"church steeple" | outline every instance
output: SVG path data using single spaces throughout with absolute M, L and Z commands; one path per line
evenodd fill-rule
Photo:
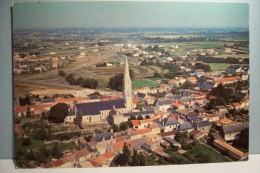
M 126 104 L 126 108 L 127 112 L 131 112 L 133 108 L 132 97 L 132 84 L 130 76 L 128 63 L 127 56 L 125 59 L 125 66 L 124 81 L 124 96 Z

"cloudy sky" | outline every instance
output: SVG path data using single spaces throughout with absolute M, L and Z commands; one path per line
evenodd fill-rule
M 242 3 L 223 3 L 195 2 L 191 3 L 185 2 L 40 2 L 31 2 L 27 3 L 15 3 L 13 10 L 13 23 L 14 29 L 33 29 L 84 27 L 208 27 L 212 28 L 217 27 L 239 27 L 248 28 L 249 10 L 248 4 Z

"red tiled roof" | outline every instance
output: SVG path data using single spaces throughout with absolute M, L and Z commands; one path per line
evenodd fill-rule
M 54 101 L 59 103 L 60 102 L 70 102 L 73 101 L 71 102 L 76 101 L 82 101 L 87 99 L 85 98 L 55 98 L 55 100 Z
M 149 127 L 152 129 L 158 128 L 160 127 L 156 124 L 151 124 Z
M 76 157 L 78 158 L 83 157 L 87 155 L 91 153 L 89 151 L 85 149 L 80 149 L 82 150 L 76 150 L 75 153 L 75 157 Z
M 241 77 L 239 76 L 234 76 L 234 77 L 220 78 L 214 80 L 215 83 L 220 83 L 232 81 L 236 81 L 241 79 Z
M 140 100 L 137 98 L 133 98 L 133 103 L 135 104 L 139 102 Z
M 182 103 L 183 102 L 177 101 L 179 102 L 174 102 L 170 105 L 177 107 L 184 106 Z
M 32 109 L 42 109 L 47 107 L 51 107 L 54 105 L 52 104 L 39 104 L 35 105 L 31 105 L 21 106 L 16 106 L 14 107 L 14 111 L 15 113 L 26 112 L 27 110 L 27 108 Z
M 131 122 L 133 126 L 137 126 L 141 125 L 139 121 L 140 120 L 131 120 Z
M 237 102 L 236 103 L 232 103 L 233 106 L 241 106 L 241 104 Z

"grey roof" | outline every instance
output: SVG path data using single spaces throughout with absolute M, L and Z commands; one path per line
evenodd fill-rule
M 103 138 L 106 140 L 110 140 L 111 136 L 112 136 L 114 135 L 110 132 L 106 132 L 104 133 L 96 134 L 96 136 L 91 139 L 91 141 L 96 142 L 101 142 Z
M 166 100 L 158 100 L 158 103 L 161 107 L 163 105 L 167 105 L 171 104 L 174 100 L 170 99 Z
M 129 117 L 133 115 L 134 116 L 144 115 L 149 114 L 154 114 L 156 113 L 152 110 L 147 110 L 147 111 L 133 112 L 127 113 L 123 113 L 124 116 Z
M 223 129 L 225 135 L 226 134 L 237 132 L 240 132 L 245 129 L 249 127 L 249 123 L 247 121 L 246 123 L 242 123 L 230 125 L 223 125 Z
M 164 126 L 176 125 L 180 123 L 174 118 L 165 118 L 158 122 L 159 124 L 157 125 L 161 126 L 163 126 L 166 127 Z
M 143 99 L 145 98 L 146 94 L 140 93 L 138 91 L 137 96 L 138 98 Z
M 186 122 L 182 124 L 180 124 L 178 131 L 183 131 L 193 129 L 193 127 L 191 123 L 187 122 Z
M 54 98 L 43 98 L 43 103 L 50 103 L 54 102 Z
M 201 121 L 197 123 L 198 128 L 204 127 L 211 126 L 211 121 L 210 123 L 207 119 L 206 121 Z
M 113 104 L 117 110 L 118 109 L 125 108 L 125 100 L 121 99 L 119 100 L 113 100 L 107 101 L 93 102 L 87 103 L 75 104 L 76 107 L 79 112 L 83 115 L 99 115 L 101 110 L 111 110 L 113 108 Z
M 180 143 L 169 137 L 164 137 L 162 138 L 166 140 L 164 141 L 166 141 L 173 144 L 180 144 Z

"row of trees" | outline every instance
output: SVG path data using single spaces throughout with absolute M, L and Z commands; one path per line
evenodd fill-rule
M 136 149 L 133 149 L 133 154 L 131 158 L 131 151 L 128 146 L 127 146 L 125 142 L 123 148 L 123 153 L 116 156 L 115 163 L 116 165 L 125 166 L 129 165 L 134 166 L 146 166 L 155 165 L 154 160 L 155 160 L 155 156 L 153 154 L 152 157 L 148 157 L 142 154 L 143 153 L 138 153 Z
M 79 85 L 86 88 L 96 89 L 98 86 L 98 81 L 96 79 L 92 78 L 82 78 L 84 77 L 74 78 L 76 77 L 72 74 L 73 73 L 67 74 L 62 70 L 60 70 L 59 73 L 60 76 L 64 77 L 67 82 L 71 85 Z

